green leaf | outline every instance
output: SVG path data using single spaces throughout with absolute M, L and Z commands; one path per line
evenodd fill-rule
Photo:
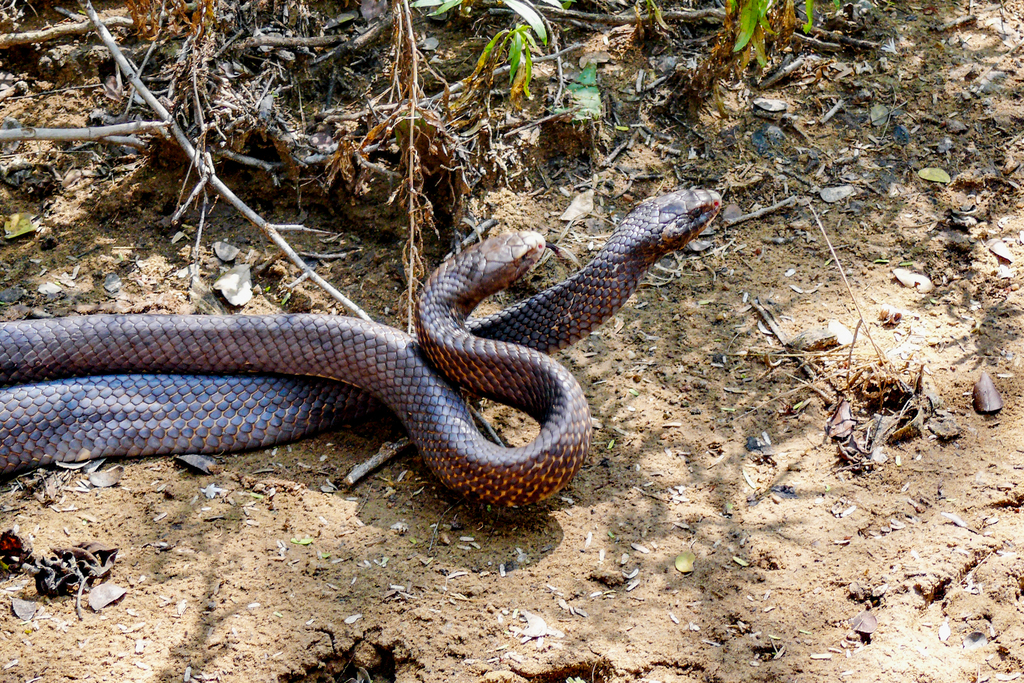
M 596 70 L 597 72 L 597 67 L 595 63 L 590 63 L 584 68 L 576 79 L 576 82 L 584 86 L 591 86 L 596 85 L 597 81 Z
M 524 2 L 517 0 L 503 0 L 504 3 L 522 17 L 526 21 L 541 40 L 545 46 L 547 43 L 547 36 L 544 24 L 540 16 L 534 8 Z
M 600 120 L 602 112 L 601 92 L 596 86 L 596 64 L 591 63 L 579 75 L 574 82 L 567 85 L 566 89 L 571 95 L 575 106 L 578 110 L 574 116 L 575 121 Z
M 690 551 L 684 551 L 675 558 L 674 567 L 675 565 L 676 570 L 682 573 L 689 573 L 693 571 L 694 565 L 696 558 L 695 554 Z
M 438 8 L 431 13 L 432 16 L 442 14 L 455 7 L 461 4 L 463 0 L 447 0 L 441 4 Z
M 38 228 L 38 224 L 32 220 L 27 214 L 15 213 L 9 216 L 4 223 L 4 237 L 9 240 L 29 233 L 35 232 Z
M 733 558 L 734 562 L 743 567 L 749 567 L 749 562 L 737 556 L 733 556 Z
M 527 46 L 523 51 L 523 62 L 522 75 L 523 93 L 528 99 L 530 96 L 529 86 L 532 80 L 532 58 L 529 46 Z M 528 36 L 530 34 L 524 34 Z
M 511 37 L 511 42 L 509 48 L 510 83 L 514 81 L 517 72 L 519 68 L 522 51 L 522 38 L 520 32 L 514 32 Z
M 739 52 L 748 44 L 753 35 L 754 31 L 758 24 L 759 20 L 755 0 L 750 0 L 740 7 L 739 14 L 740 29 L 733 52 Z
M 927 167 L 919 170 L 918 174 L 921 178 L 929 181 L 943 183 L 945 184 L 951 182 L 951 178 L 947 172 L 942 169 L 933 167 Z
M 307 546 L 313 544 L 313 539 L 309 537 L 305 537 L 300 539 L 292 537 L 291 542 L 298 545 Z
M 809 33 L 813 25 L 813 16 L 814 0 L 805 0 L 805 10 L 807 17 L 807 23 L 802 27 L 805 34 Z

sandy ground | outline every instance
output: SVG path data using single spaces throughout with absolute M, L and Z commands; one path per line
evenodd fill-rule
M 589 461 L 568 488 L 546 502 L 519 510 L 488 509 L 454 497 L 410 450 L 352 489 L 341 483 L 348 469 L 403 433 L 392 417 L 272 450 L 222 457 L 217 474 L 195 475 L 169 459 L 132 461 L 117 486 L 92 489 L 79 471 L 4 482 L 0 491 L 0 529 L 17 528 L 39 553 L 94 539 L 121 550 L 109 580 L 128 590 L 121 602 L 78 619 L 73 598 L 39 599 L 30 577 L 0 574 L 0 681 L 348 681 L 366 672 L 373 681 L 695 682 L 700 681 L 1012 681 L 1024 674 L 1024 517 L 1024 438 L 1021 370 L 1022 275 L 994 255 L 988 241 L 1000 237 L 1012 258 L 1024 258 L 1021 19 L 1013 6 L 943 3 L 935 8 L 888 7 L 868 36 L 894 39 L 890 52 L 834 55 L 763 93 L 741 87 L 727 91 L 728 120 L 707 112 L 692 126 L 638 119 L 670 140 L 643 135 L 609 167 L 592 167 L 569 152 L 563 127 L 545 127 L 516 181 L 475 191 L 470 212 L 500 220 L 499 230 L 530 228 L 561 236 L 560 214 L 592 174 L 599 180 L 595 213 L 568 231 L 560 242 L 585 260 L 635 202 L 681 184 L 714 187 L 742 214 L 795 195 L 796 204 L 729 227 L 719 219 L 704 250 L 665 259 L 634 298 L 596 334 L 557 356 L 583 385 L 598 424 Z M 1 212 L 40 215 L 42 231 L 0 244 L 0 288 L 23 286 L 26 295 L 0 312 L 8 319 L 121 307 L 132 312 L 194 311 L 178 271 L 187 265 L 196 222 L 187 216 L 183 242 L 167 224 L 183 183 L 180 167 L 135 158 L 108 161 L 89 152 L 61 157 L 36 142 L 3 154 L 3 164 L 24 154 L 48 185 L 0 185 Z M 402 227 L 369 205 L 299 205 L 292 191 L 267 192 L 258 172 L 234 171 L 225 178 L 275 220 L 344 232 L 340 242 L 362 250 L 319 271 L 378 319 L 400 326 Z M 936 428 L 853 461 L 843 458 L 825 427 L 840 397 L 847 397 L 860 424 L 918 403 L 904 394 L 879 407 L 870 392 L 920 377 L 958 434 Z M 288 290 L 296 269 L 280 265 L 257 278 L 261 291 L 240 313 L 283 310 L 340 311 L 308 282 Z M 75 91 L 0 104 L 26 125 L 83 125 L 99 94 Z M 219 205 L 205 227 L 203 274 L 212 281 L 223 267 L 211 253 L 214 240 L 231 241 L 256 265 L 275 253 L 246 223 Z M 853 331 L 864 315 L 855 350 L 789 354 L 752 306 L 756 299 L 790 336 L 837 320 Z M 755 147 L 769 122 L 752 114 L 751 99 L 761 95 L 786 101 L 797 125 L 779 124 L 784 138 L 764 156 Z M 532 438 L 530 422 L 506 408 L 485 404 L 484 413 L 515 444 Z M 979 415 L 972 407 L 972 385 L 987 371 L 1006 403 L 999 414 Z M 633 82 L 644 55 L 628 50 L 601 68 L 611 90 Z M 492 309 L 563 278 L 567 268 L 551 260 Z M 936 288 L 924 294 L 893 279 L 896 266 L 929 276 Z M 40 600 L 34 618 L 24 622 L 12 613 L 10 599 Z M 850 620 L 867 609 L 878 621 L 870 636 L 853 631 Z M 810 209 L 817 211 L 849 279 L 849 292 Z M 857 193 L 837 203 L 824 203 L 819 190 L 846 184 Z M 871 126 L 870 107 L 881 103 L 897 112 L 887 125 Z M 119 273 L 125 295 L 114 301 L 102 289 L 107 273 Z M 954 180 L 947 185 L 917 175 L 924 167 L 944 168 Z M 426 235 L 428 255 L 436 264 L 449 242 Z M 977 20 L 943 32 L 931 27 L 970 12 Z M 899 325 L 883 326 L 878 312 L 885 307 L 903 312 Z M 313 236 L 297 236 L 295 246 L 315 251 L 329 248 Z M 688 550 L 695 556 L 692 573 L 678 572 L 675 559 Z M 36 293 L 43 282 L 62 283 L 58 299 Z M 750 452 L 747 441 L 765 436 L 771 448 Z M 623 168 L 657 176 L 633 184 Z M 904 125 L 910 142 L 894 141 L 894 125 Z M 22 51 L 18 68 L 31 75 L 33 61 Z M 841 97 L 845 103 L 826 124 L 820 120 Z M 605 152 L 629 138 L 615 132 Z

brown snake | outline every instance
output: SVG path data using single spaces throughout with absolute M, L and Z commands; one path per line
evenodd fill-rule
M 388 326 L 348 317 L 317 315 L 219 316 L 103 315 L 0 323 L 0 385 L 16 385 L 0 390 L 0 476 L 59 461 L 190 452 L 218 453 L 279 443 L 362 417 L 382 402 L 399 417 L 426 462 L 446 486 L 479 500 L 502 505 L 521 505 L 541 500 L 565 486 L 582 464 L 591 436 L 590 414 L 581 389 L 570 373 L 544 354 L 573 344 L 611 316 L 631 295 L 652 263 L 693 239 L 718 212 L 722 199 L 711 191 L 684 190 L 648 200 L 630 212 L 595 259 L 573 277 L 493 316 L 466 321 L 475 304 L 529 270 L 543 251 L 543 239 L 535 233 L 510 234 L 489 240 L 442 264 L 426 284 L 418 304 L 417 339 Z M 520 408 L 540 423 L 540 434 L 527 446 L 503 449 L 481 437 L 463 400 L 434 367 L 463 389 Z M 286 377 L 242 373 L 280 373 Z

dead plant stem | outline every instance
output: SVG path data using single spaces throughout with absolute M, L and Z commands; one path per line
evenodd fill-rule
M 859 316 L 858 326 L 863 325 L 865 334 L 875 351 L 880 361 L 883 365 L 888 365 L 888 361 L 881 349 L 874 341 L 866 324 L 863 324 L 865 320 L 864 316 L 858 301 L 852 290 L 840 261 L 828 235 L 824 228 L 819 216 L 813 206 L 809 206 L 810 209 L 823 236 L 839 271 L 844 284 L 857 311 Z

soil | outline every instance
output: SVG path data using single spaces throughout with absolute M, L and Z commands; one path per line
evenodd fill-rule
M 448 492 L 410 449 L 350 489 L 341 482 L 348 470 L 403 434 L 393 417 L 270 450 L 223 456 L 214 475 L 195 474 L 169 458 L 125 462 L 124 477 L 109 489 L 78 484 L 88 475 L 64 471 L 6 481 L 0 492 L 0 530 L 15 527 L 40 554 L 93 539 L 120 549 L 109 581 L 128 589 L 122 601 L 78 619 L 74 596 L 41 600 L 25 574 L 0 575 L 0 681 L 493 681 L 597 682 L 784 681 L 1012 681 L 1024 674 L 1024 427 L 1020 271 L 996 258 L 988 242 L 999 237 L 1013 258 L 1024 258 L 1022 5 L 939 2 L 926 6 L 888 4 L 874 11 L 857 36 L 889 45 L 888 51 L 828 53 L 763 92 L 747 81 L 724 91 L 725 118 L 713 106 L 691 121 L 624 98 L 617 110 L 622 131 L 607 123 L 591 141 L 567 124 L 547 124 L 519 146 L 515 166 L 475 187 L 466 213 L 500 220 L 496 230 L 538 229 L 585 260 L 635 202 L 681 185 L 705 185 L 724 193 L 727 215 L 747 213 L 795 195 L 797 203 L 733 225 L 716 220 L 704 250 L 666 259 L 622 310 L 594 335 L 556 357 L 580 379 L 597 424 L 590 458 L 566 490 L 543 503 L 515 510 L 487 509 Z M 40 231 L 0 244 L 0 288 L 23 287 L 24 296 L 1 311 L 6 319 L 100 311 L 180 313 L 231 307 L 190 296 L 184 277 L 199 219 L 193 209 L 178 227 L 168 221 L 193 183 L 179 157 L 113 156 L 109 148 L 36 142 L 5 148 L 0 163 L 28 160 L 28 179 L 0 184 L 0 213 L 38 215 Z M 380 210 L 388 194 L 329 201 L 295 184 L 274 188 L 262 170 L 224 164 L 223 179 L 269 220 L 341 232 L 340 238 L 288 233 L 299 251 L 358 251 L 317 270 L 379 321 L 402 327 L 404 219 L 398 206 Z M 64 67 L 75 85 L 97 84 L 114 72 L 111 61 L 85 36 L 12 52 L 3 68 L 29 80 L 32 96 L 4 101 L 1 112 L 29 126 L 83 126 L 94 107 L 111 105 L 97 89 L 57 90 L 61 76 L 36 69 L 40 56 L 77 51 Z M 841 397 L 851 400 L 854 420 L 935 406 L 921 434 L 865 454 L 843 451 L 825 431 Z M 337 304 L 281 262 L 257 274 L 255 299 L 235 312 L 306 311 L 344 313 Z M 209 283 L 225 268 L 211 252 L 214 241 L 229 241 L 255 267 L 277 253 L 259 233 L 223 203 L 216 203 L 203 227 L 201 273 Z M 584 31 L 588 52 L 612 51 L 598 75 L 611 98 L 627 93 L 664 48 L 631 45 L 606 27 L 611 39 Z M 759 316 L 756 299 L 790 336 L 837 320 L 858 333 L 854 352 L 790 353 Z M 554 259 L 489 306 L 492 310 L 562 279 L 570 271 Z M 514 444 L 530 440 L 534 426 L 510 409 L 484 403 L 484 415 Z M 982 371 L 990 375 L 1006 406 L 997 414 L 978 414 L 971 393 Z M 560 212 L 596 178 L 595 213 L 565 231 Z M 796 118 L 774 122 L 754 115 L 754 97 L 781 99 Z M 435 265 L 450 246 L 452 231 L 424 232 L 426 259 Z M 900 265 L 932 279 L 931 293 L 902 286 L 892 275 Z M 536 64 L 535 103 L 554 89 L 553 67 Z M 11 612 L 10 598 L 39 600 L 37 615 L 25 622 Z M 822 201 L 819 189 L 846 185 L 857 193 L 835 204 Z M 872 633 L 857 632 L 851 620 L 867 609 L 878 621 Z M 925 181 L 918 170 L 943 168 L 952 182 Z M 18 30 L 60 21 L 48 8 Z M 103 291 L 109 272 L 124 283 L 118 299 Z M 677 556 L 693 553 L 693 572 L 676 570 Z M 871 107 L 881 105 L 892 115 L 873 126 Z M 895 326 L 878 319 L 883 308 L 902 313 Z M 57 297 L 37 293 L 44 281 L 61 285 Z M 881 386 L 894 397 L 882 406 L 870 394 Z M 968 14 L 975 19 L 941 31 L 942 23 Z M 600 161 L 635 134 L 611 165 Z

